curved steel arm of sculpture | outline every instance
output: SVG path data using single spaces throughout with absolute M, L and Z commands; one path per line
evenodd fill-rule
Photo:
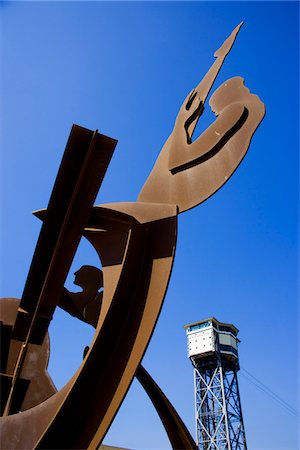
M 159 415 L 168 435 L 171 445 L 174 450 L 181 450 L 186 449 L 193 450 L 197 450 L 198 448 L 192 437 L 178 414 L 165 395 L 146 370 L 144 367 L 140 366 L 137 372 L 136 376 L 149 396 Z
M 188 430 L 182 420 L 173 406 L 157 384 L 141 364 L 137 370 L 136 377 L 139 381 L 151 400 L 156 410 L 160 417 L 168 436 L 173 449 L 175 450 L 190 449 L 198 449 Z M 85 322 L 91 324 L 95 327 L 97 325 L 102 302 L 98 299 L 96 308 L 90 307 L 96 302 L 93 300 L 88 302 L 86 308 L 89 308 L 89 317 L 85 317 L 84 314 L 78 314 L 78 302 L 81 303 L 80 293 L 71 295 L 67 297 L 63 296 L 63 306 L 61 298 L 59 306 L 72 315 Z M 99 275 L 100 271 L 96 267 L 84 266 L 75 273 L 75 278 L 74 283 L 84 287 L 83 293 L 88 290 L 92 290 L 93 286 L 97 287 L 104 285 L 99 282 Z M 85 267 L 85 278 L 78 280 L 78 274 L 82 273 Z M 86 347 L 84 354 L 85 357 L 90 347 Z M 85 294 L 85 300 L 89 299 Z
M 192 449 L 197 447 L 189 432 L 173 406 L 159 387 L 144 368 L 140 365 L 137 371 L 136 376 L 150 398 L 162 421 L 170 440 L 173 449 Z M 112 244 L 109 235 L 104 227 L 108 228 L 101 217 L 101 208 L 95 207 L 87 227 L 86 234 L 94 244 L 100 259 L 101 255 L 98 241 L 107 241 Z M 77 297 L 83 295 L 64 292 L 58 305 L 66 311 L 79 319 L 96 327 L 99 319 L 100 306 L 91 310 L 88 318 L 82 314 L 78 314 L 78 309 L 77 302 L 82 300 Z M 97 289 L 103 286 L 102 282 L 99 284 L 99 269 L 93 268 L 88 266 L 84 266 L 75 273 L 75 278 L 74 283 L 78 284 L 84 288 L 89 285 L 93 286 Z M 153 216 L 145 204 L 127 203 L 117 205 L 113 204 L 104 206 L 109 209 L 117 209 L 121 212 L 127 212 L 139 219 L 140 221 L 153 220 Z M 35 212 L 36 216 L 44 221 L 46 210 Z M 84 267 L 86 275 L 84 279 L 77 274 L 81 274 Z M 87 303 L 89 296 L 84 296 Z M 87 307 L 92 303 L 88 302 Z
M 102 308 L 92 344 L 81 366 L 66 386 L 43 403 L 27 411 L 1 418 L 2 432 L 2 449 L 24 449 L 37 448 L 45 449 L 66 448 L 96 448 L 102 441 L 131 384 L 149 342 L 161 309 L 173 262 L 176 240 L 177 216 L 176 208 L 170 205 L 148 205 L 135 203 L 115 205 L 114 210 L 100 207 L 94 208 L 90 229 L 84 232 L 101 257 L 105 287 Z M 135 216 L 122 212 L 126 210 L 131 213 L 135 210 Z M 104 239 L 100 228 L 106 230 Z

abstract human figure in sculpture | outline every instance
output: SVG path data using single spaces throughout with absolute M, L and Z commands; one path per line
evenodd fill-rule
M 90 178 L 84 158 L 75 171 L 70 148 L 80 152 L 82 140 L 86 139 L 87 159 L 91 153 L 89 171 L 94 173 L 95 186 L 98 176 L 103 179 L 114 144 L 105 136 L 82 129 L 73 129 L 66 151 L 68 156 L 55 186 L 59 187 L 62 180 L 69 180 L 69 200 L 63 203 L 65 213 L 60 215 L 62 232 L 58 232 L 49 251 L 49 260 L 40 279 L 41 292 L 36 295 L 37 309 L 32 312 L 31 297 L 22 298 L 14 329 L 20 343 L 23 330 L 30 329 L 23 348 L 29 343 L 35 326 L 38 332 L 45 320 L 51 320 L 51 314 L 57 304 L 75 316 L 93 325 L 96 329 L 94 338 L 79 369 L 64 387 L 41 404 L 17 415 L 10 415 L 9 409 L 11 401 L 7 402 L 1 424 L 6 445 L 18 450 L 54 448 L 98 448 L 124 399 L 133 379 L 136 375 L 153 401 L 169 436 L 173 449 L 190 449 L 196 446 L 181 420 L 160 389 L 140 365 L 149 343 L 162 307 L 172 269 L 176 245 L 178 215 L 206 200 L 226 182 L 236 169 L 247 152 L 252 136 L 264 116 L 264 104 L 245 87 L 241 77 L 234 77 L 223 83 L 210 98 L 210 106 L 218 118 L 193 142 L 192 138 L 196 124 L 204 110 L 205 100 L 242 24 L 239 24 L 215 54 L 216 60 L 199 84 L 185 99 L 176 119 L 174 127 L 138 197 L 137 202 L 99 205 L 85 211 L 85 221 L 81 232 L 94 247 L 101 260 L 105 287 L 102 306 L 99 273 L 91 276 L 91 270 L 86 269 L 76 272 L 75 283 L 83 288 L 82 293 L 73 293 L 58 287 L 55 270 L 63 280 L 66 256 L 70 256 L 69 246 L 79 243 L 79 228 L 63 253 L 64 245 L 82 215 L 79 205 L 84 205 L 77 194 L 83 191 L 83 200 L 92 189 L 89 185 Z M 61 189 L 56 189 L 58 195 L 51 196 L 48 209 L 36 213 L 48 226 L 52 219 L 55 228 Z M 107 164 L 94 170 L 100 148 Z M 20 371 L 18 367 L 13 377 L 13 382 L 18 378 Z M 55 259 L 57 248 L 62 256 Z M 57 292 L 55 296 L 45 295 L 53 291 Z M 13 387 L 9 399 L 13 399 Z M 73 143 L 75 133 L 78 137 Z
M 82 287 L 82 292 L 73 293 L 64 288 L 60 299 L 58 305 L 59 306 L 70 314 L 92 325 L 96 325 L 100 312 L 102 304 L 103 292 L 103 274 L 101 270 L 93 266 L 85 265 L 73 274 L 75 275 L 74 284 Z
M 154 167 L 139 195 L 138 201 L 156 203 L 177 204 L 180 213 L 200 204 L 214 193 L 226 182 L 236 169 L 247 152 L 252 136 L 265 114 L 265 108 L 258 96 L 250 93 L 249 89 L 245 87 L 241 77 L 234 77 L 224 82 L 212 95 L 209 103 L 217 118 L 196 140 L 192 142 L 192 132 L 188 130 L 191 126 L 190 117 L 198 121 L 197 110 L 200 114 L 201 98 L 197 88 L 188 95 L 183 104 L 176 119 L 173 131 L 163 147 Z

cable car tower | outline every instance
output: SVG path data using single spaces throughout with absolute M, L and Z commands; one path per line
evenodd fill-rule
M 234 325 L 220 322 L 213 317 L 189 324 L 185 326 L 187 338 L 188 355 L 194 367 L 195 404 L 196 422 L 196 439 L 199 450 L 247 450 L 246 440 L 238 384 L 237 373 L 239 369 L 239 364 L 237 346 L 240 341 L 237 337 L 238 330 Z

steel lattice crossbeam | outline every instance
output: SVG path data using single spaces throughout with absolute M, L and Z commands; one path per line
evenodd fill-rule
M 240 401 L 237 376 L 237 368 L 233 368 L 229 369 L 223 366 L 221 361 L 216 361 L 215 365 L 208 368 L 195 366 L 194 371 L 196 410 L 196 423 L 197 443 L 199 450 L 246 450 L 247 448 Z

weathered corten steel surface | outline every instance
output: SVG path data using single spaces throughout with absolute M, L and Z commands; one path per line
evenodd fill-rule
M 204 102 L 215 78 L 223 62 L 231 47 L 240 28 L 241 23 L 215 54 L 217 59 L 199 85 L 188 95 L 183 104 L 176 119 L 173 131 L 163 147 L 154 167 L 139 196 L 138 200 L 144 202 L 154 202 L 170 204 L 177 204 L 180 213 L 196 206 L 208 198 L 214 193 L 226 182 L 236 169 L 247 152 L 252 136 L 265 114 L 265 109 L 264 105 L 257 96 L 250 93 L 249 89 L 245 87 L 242 77 L 234 77 L 223 83 L 211 96 L 209 103 L 217 118 L 196 140 L 192 142 L 192 137 L 195 125 L 204 110 Z
M 73 259 L 84 229 L 92 210 L 93 205 L 116 145 L 117 141 L 100 134 L 78 126 L 73 126 L 49 202 L 46 217 L 42 227 L 22 296 L 19 312 L 12 333 L 12 338 L 24 341 L 26 337 L 31 343 L 38 343 L 42 342 Z
M 87 221 L 90 215 L 95 199 L 116 145 L 116 141 L 100 134 L 77 126 L 73 126 L 64 155 L 50 199 L 45 220 L 42 227 L 25 286 L 15 322 L 12 329 L 12 342 L 17 341 L 21 342 L 12 375 L 3 415 L 7 416 L 11 411 L 14 398 L 17 394 L 17 385 L 24 363 L 29 344 L 42 344 L 54 310 L 60 297 L 63 286 Z
M 50 354 L 49 337 L 47 332 L 42 345 L 29 344 L 29 348 L 27 353 L 25 359 L 19 379 L 18 395 L 16 395 L 13 406 L 12 412 L 17 412 L 31 408 L 41 403 L 55 393 L 56 389 L 47 371 L 48 362 Z M 1 337 L 1 371 L 6 373 L 6 384 L 3 376 L 1 380 L 1 404 L 4 405 L 4 401 L 8 396 L 10 386 L 9 381 L 11 380 L 16 362 L 16 358 L 22 344 L 20 341 L 12 340 L 8 346 L 10 337 L 9 334 L 15 322 L 20 301 L 14 298 L 7 298 L 1 299 L 0 320 L 2 324 Z
M 163 147 L 155 165 L 136 202 L 92 206 L 116 145 L 115 140 L 77 126 L 73 127 L 47 209 L 37 211 L 35 215 L 44 221 L 20 304 L 17 299 L 1 299 L 1 384 L 2 392 L 1 415 L 1 449 L 6 450 L 53 449 L 97 449 L 102 442 L 133 380 L 136 375 L 155 406 L 168 435 L 173 449 L 197 449 L 196 444 L 171 403 L 141 364 L 162 307 L 172 269 L 176 244 L 178 214 L 200 204 L 220 188 L 234 172 L 247 152 L 252 136 L 264 116 L 265 109 L 260 99 L 246 88 L 241 77 L 232 78 L 223 83 L 211 97 L 209 103 L 217 118 L 194 142 L 192 138 L 195 127 L 204 110 L 204 103 L 242 24 L 240 24 L 215 54 L 216 60 L 197 87 L 187 96 L 178 114 L 173 131 Z M 48 326 L 57 305 L 75 317 L 95 327 L 95 335 L 90 347 L 85 350 L 83 362 L 68 383 L 57 393 L 47 370 L 49 351 Z M 76 272 L 74 283 L 82 287 L 83 292 L 79 294 L 70 292 L 63 286 L 81 236 L 85 236 L 97 252 L 103 268 L 84 266 Z

